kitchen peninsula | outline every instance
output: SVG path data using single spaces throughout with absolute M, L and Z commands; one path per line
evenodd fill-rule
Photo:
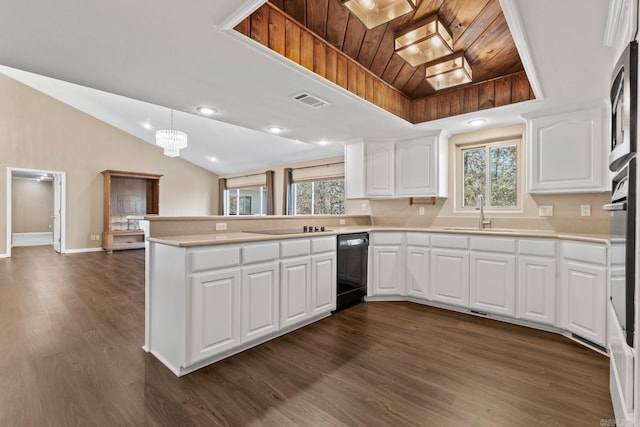
M 232 219 L 225 217 L 178 218 L 145 217 L 150 233 L 147 243 L 146 310 L 146 349 L 179 376 L 329 316 L 335 308 L 336 282 L 336 235 L 365 231 L 370 233 L 368 301 L 403 300 L 454 310 L 563 334 L 597 351 L 605 352 L 608 266 L 618 262 L 615 245 L 610 244 L 608 236 L 562 233 L 546 230 L 477 229 L 460 227 L 411 227 L 373 226 L 369 216 L 321 217 L 289 217 Z M 326 226 L 327 232 L 302 233 L 302 225 Z M 282 235 L 262 234 L 261 230 L 278 229 L 301 230 Z M 212 232 L 223 221 L 227 231 Z

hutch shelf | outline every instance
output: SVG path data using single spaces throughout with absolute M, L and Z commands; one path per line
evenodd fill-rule
M 115 250 L 144 248 L 145 238 L 145 233 L 139 226 L 136 216 L 153 215 L 159 214 L 159 183 L 161 175 L 111 170 L 102 171 L 104 178 L 104 225 L 102 237 L 103 247 L 108 252 Z

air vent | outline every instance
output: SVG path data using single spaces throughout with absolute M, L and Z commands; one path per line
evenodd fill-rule
M 320 108 L 329 104 L 328 102 L 321 99 L 315 96 L 309 94 L 309 93 L 304 92 L 293 96 L 293 99 L 297 100 L 313 108 Z

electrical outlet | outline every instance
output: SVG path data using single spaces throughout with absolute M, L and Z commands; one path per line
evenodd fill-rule
M 226 231 L 227 229 L 227 223 L 225 222 L 223 223 L 215 223 L 215 230 L 218 231 Z
M 581 216 L 585 217 L 591 216 L 591 205 L 581 205 Z
M 90 239 L 91 241 L 95 240 L 95 236 L 94 235 L 90 235 Z
M 346 224 L 346 220 L 344 219 L 340 219 L 339 222 L 340 225 L 344 225 Z
M 366 212 L 367 210 L 367 205 L 366 203 L 362 203 L 361 208 L 362 212 Z
M 552 204 L 551 206 L 540 205 L 542 206 L 539 206 L 539 216 L 544 217 L 552 217 L 553 215 L 553 208 Z
M 425 208 L 423 207 L 419 207 L 418 210 L 418 214 L 421 215 L 425 215 Z

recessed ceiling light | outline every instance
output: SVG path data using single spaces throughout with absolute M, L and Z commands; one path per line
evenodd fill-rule
M 317 143 L 320 145 L 328 145 L 329 143 L 330 142 L 326 140 L 322 140 Z
M 472 126 L 479 126 L 486 123 L 486 120 L 484 119 L 475 119 L 468 122 L 467 123 Z
M 217 158 L 215 157 L 211 157 L 208 159 L 212 162 L 216 162 L 217 160 Z
M 218 110 L 214 108 L 206 106 L 200 106 L 202 107 L 197 107 L 196 110 L 198 112 L 205 115 L 214 115 L 214 114 L 218 113 Z
M 274 134 L 279 134 L 283 132 L 284 130 L 284 129 L 278 126 L 271 126 L 267 128 L 267 131 Z
M 143 128 L 148 129 L 146 130 L 151 130 L 153 128 L 151 124 L 148 122 L 146 122 L 142 124 Z

